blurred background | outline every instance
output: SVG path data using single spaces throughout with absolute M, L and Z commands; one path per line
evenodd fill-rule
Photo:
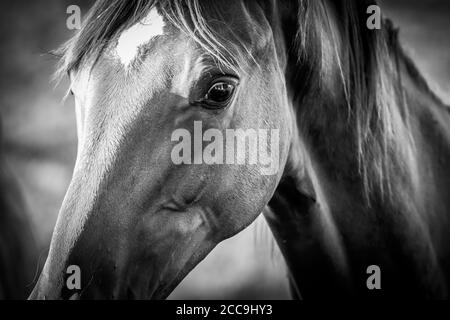
M 66 82 L 55 88 L 51 81 L 57 60 L 47 53 L 69 38 L 74 33 L 66 28 L 66 10 L 69 5 L 78 5 L 85 15 L 93 0 L 33 0 L 1 0 L 0 5 L 0 110 L 3 150 L 0 154 L 1 168 L 0 187 L 4 200 L 0 205 L 0 278 L 0 299 L 7 297 L 2 291 L 8 283 L 14 283 L 14 279 L 4 278 L 8 271 L 26 262 L 30 267 L 22 280 L 25 291 L 33 289 L 33 279 L 43 266 L 59 208 L 70 180 L 76 155 L 76 133 L 74 109 L 71 100 L 61 101 L 68 87 Z M 175 299 L 229 299 L 233 298 L 262 299 L 288 299 L 286 270 L 280 254 L 263 219 L 259 218 L 253 225 L 235 237 L 224 242 L 209 255 L 178 287 L 169 297 Z M 431 86 L 446 103 L 450 105 L 450 0 L 382 0 L 381 5 L 383 14 L 391 18 L 400 29 L 401 40 L 406 50 L 413 58 Z M 21 241 L 27 241 L 32 254 L 30 259 L 20 256 L 12 235 L 18 226 L 31 231 L 33 236 Z M 7 225 L 5 209 L 6 205 L 13 206 L 17 216 L 11 226 Z M 16 187 L 21 190 L 23 201 L 17 200 Z

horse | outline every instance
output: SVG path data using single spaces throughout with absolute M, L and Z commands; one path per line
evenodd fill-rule
M 34 233 L 27 206 L 18 182 L 16 178 L 13 174 L 5 156 L 1 124 L 0 120 L 0 227 L 0 300 L 10 300 L 23 299 L 30 295 L 32 281 L 35 270 L 36 253 L 37 251 Z
M 265 217 L 289 269 L 288 279 L 293 299 L 357 297 L 380 298 L 406 297 L 447 298 L 450 281 L 450 198 L 447 191 L 450 185 L 450 115 L 448 107 L 436 96 L 400 44 L 396 27 L 383 17 L 380 29 L 367 28 L 367 8 L 378 3 L 370 0 L 241 0 L 219 1 L 99 0 L 94 4 L 80 31 L 57 51 L 61 58 L 58 75 L 70 77 L 70 93 L 74 96 L 77 116 L 78 152 L 73 177 L 59 213 L 45 266 L 29 299 L 163 299 L 219 243 L 243 230 L 262 213 Z M 246 161 L 238 162 L 219 139 L 240 129 L 245 134 L 239 151 Z M 265 171 L 269 162 L 250 161 L 255 146 L 261 152 L 276 151 L 277 170 Z M 258 139 L 256 146 L 248 130 L 270 132 L 274 138 Z M 80 286 L 73 286 L 70 266 L 79 266 Z M 204 133 L 203 140 L 192 142 L 199 129 Z M 223 161 L 223 151 L 231 157 Z

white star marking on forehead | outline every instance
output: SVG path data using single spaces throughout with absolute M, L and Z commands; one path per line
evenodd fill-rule
M 163 17 L 159 13 L 156 8 L 153 8 L 146 17 L 120 34 L 116 50 L 117 55 L 125 67 L 128 67 L 132 61 L 136 59 L 140 47 L 148 42 L 155 37 L 163 34 L 163 29 L 165 25 Z

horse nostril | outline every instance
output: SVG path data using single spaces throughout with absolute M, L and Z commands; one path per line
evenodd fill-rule
M 162 205 L 162 209 L 175 212 L 182 212 L 186 209 L 186 205 L 182 202 L 173 197 Z

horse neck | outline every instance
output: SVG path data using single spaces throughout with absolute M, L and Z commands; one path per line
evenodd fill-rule
M 353 292 L 354 285 L 348 258 L 348 238 L 345 244 L 342 235 L 350 231 L 342 227 L 343 214 L 348 215 L 347 220 L 353 219 L 363 233 L 379 222 L 387 229 L 385 235 L 399 234 L 398 239 L 399 243 L 405 243 L 407 253 L 399 258 L 417 265 L 415 272 L 427 265 L 433 270 L 438 270 L 432 239 L 425 224 L 423 196 L 416 194 L 412 181 L 414 177 L 405 176 L 401 173 L 392 176 L 393 196 L 388 199 L 384 199 L 381 191 L 375 189 L 370 204 L 366 196 L 364 180 L 358 169 L 358 161 L 352 135 L 347 128 L 351 127 L 337 110 L 344 108 L 344 89 L 335 87 L 333 92 L 325 92 L 318 104 L 312 97 L 301 100 L 312 113 L 299 113 L 294 125 L 296 132 L 292 141 L 290 156 L 286 167 L 285 174 L 269 204 L 270 210 L 265 211 L 265 215 L 291 271 L 292 286 L 295 296 L 300 296 L 297 284 L 302 282 L 302 290 L 320 294 L 303 278 L 312 273 L 320 273 L 322 282 L 327 283 L 328 294 L 338 294 L 346 291 Z M 400 70 L 405 86 L 405 97 L 410 104 L 414 102 L 409 96 L 418 90 L 421 86 L 406 68 L 407 61 L 401 55 Z M 416 105 L 410 105 L 408 109 L 413 124 L 423 122 L 424 115 Z M 415 125 L 413 135 L 417 141 L 417 147 L 421 149 L 422 131 Z M 412 252 L 420 252 L 417 256 L 427 262 L 417 261 L 407 255 Z M 419 90 L 426 101 L 434 100 L 425 90 Z M 439 282 L 441 275 L 436 271 L 436 276 L 430 281 Z M 411 243 L 417 243 L 417 237 L 423 245 L 417 247 Z M 437 109 L 435 104 L 427 107 L 431 110 Z

